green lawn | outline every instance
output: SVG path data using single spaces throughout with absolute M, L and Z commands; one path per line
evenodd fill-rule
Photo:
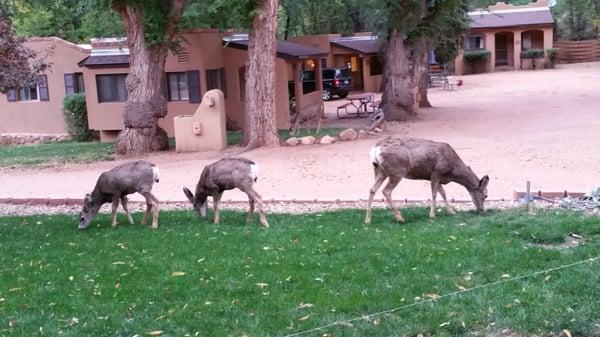
M 222 225 L 214 225 L 190 212 L 161 212 L 158 230 L 124 224 L 113 230 L 108 215 L 101 215 L 86 232 L 76 230 L 76 216 L 0 217 L 0 336 L 145 336 L 154 331 L 163 331 L 162 336 L 283 336 L 303 330 L 384 310 L 468 288 L 586 259 L 600 254 L 600 219 L 576 213 L 560 211 L 541 211 L 533 217 L 514 211 L 442 215 L 432 222 L 427 217 L 428 209 L 420 208 L 403 211 L 408 223 L 396 224 L 388 211 L 375 210 L 372 226 L 362 225 L 364 210 L 351 210 L 303 215 L 269 214 L 270 229 L 261 229 L 257 224 L 246 226 L 244 213 L 222 212 Z M 567 329 L 575 336 L 597 336 L 600 322 L 600 260 L 591 263 L 460 294 L 379 316 L 317 331 L 303 336 L 415 336 L 420 333 L 430 336 L 470 336 L 511 329 L 525 335 L 545 335 Z M 549 249 L 534 247 L 531 243 L 561 243 L 570 232 L 586 237 L 586 244 L 568 249 Z M 120 213 L 119 222 L 126 223 L 124 216 Z M 142 214 L 135 214 L 134 219 L 139 222 Z
M 48 165 L 68 163 L 80 163 L 107 160 L 111 160 L 114 155 L 114 143 L 86 142 L 52 142 L 38 145 L 14 145 L 8 146 L 4 145 L 0 146 L 0 167 L 30 165 Z

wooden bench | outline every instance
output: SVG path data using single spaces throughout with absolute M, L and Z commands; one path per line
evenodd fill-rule
M 340 119 L 341 119 L 340 114 L 339 116 L 340 110 L 342 110 L 343 109 L 347 115 L 349 114 L 348 107 L 351 106 L 355 108 L 356 110 L 356 106 L 351 102 L 347 102 L 337 107 L 336 112 L 337 118 Z

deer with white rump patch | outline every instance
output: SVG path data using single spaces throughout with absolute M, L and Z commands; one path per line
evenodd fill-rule
M 151 192 L 154 183 L 159 181 L 159 169 L 153 164 L 147 161 L 138 161 L 125 163 L 101 174 L 92 193 L 86 194 L 84 201 L 83 208 L 80 214 L 79 229 L 83 229 L 87 228 L 98 212 L 101 206 L 106 203 L 112 202 L 112 227 L 116 227 L 116 211 L 120 202 L 126 214 L 129 223 L 133 225 L 133 220 L 128 210 L 127 203 L 127 195 L 135 193 L 140 193 L 146 200 L 147 208 L 142 223 L 143 225 L 146 221 L 152 210 L 153 214 L 152 229 L 158 228 L 158 200 Z
M 184 193 L 194 207 L 200 217 L 206 217 L 207 199 L 208 195 L 213 197 L 214 220 L 214 224 L 220 223 L 219 205 L 222 195 L 225 190 L 230 190 L 237 188 L 248 195 L 249 203 L 249 212 L 247 218 L 248 223 L 252 222 L 255 202 L 258 208 L 260 223 L 265 227 L 269 227 L 263 208 L 263 202 L 259 194 L 254 190 L 253 185 L 257 180 L 257 176 L 259 168 L 255 163 L 247 159 L 241 158 L 224 158 L 205 167 L 202 172 L 194 194 L 187 188 L 183 188 Z
M 480 180 L 475 174 L 459 157 L 449 144 L 420 139 L 410 138 L 398 138 L 390 137 L 379 142 L 370 152 L 370 158 L 375 172 L 375 182 L 370 191 L 365 222 L 368 225 L 371 221 L 371 209 L 374 196 L 386 178 L 390 179 L 383 190 L 383 194 L 388 205 L 398 222 L 404 221 L 403 217 L 395 207 L 392 198 L 392 192 L 402 178 L 421 180 L 429 180 L 431 184 L 432 195 L 430 213 L 430 218 L 435 218 L 436 198 L 438 192 L 442 197 L 448 211 L 453 215 L 454 212 L 447 200 L 445 191 L 442 185 L 451 182 L 455 182 L 465 187 L 469 193 L 476 208 L 480 211 L 484 211 L 484 202 L 487 197 L 487 186 L 490 178 L 486 175 Z

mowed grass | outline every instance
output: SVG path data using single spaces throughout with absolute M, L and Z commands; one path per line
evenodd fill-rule
M 600 322 L 600 261 L 585 263 L 561 270 L 486 287 L 430 301 L 438 296 L 591 258 L 600 254 L 600 219 L 573 212 L 559 211 L 540 211 L 534 216 L 515 211 L 489 211 L 482 215 L 464 212 L 452 216 L 441 213 L 437 219 L 429 221 L 427 208 L 404 209 L 405 224 L 394 223 L 388 210 L 376 210 L 371 226 L 363 226 L 364 210 L 350 210 L 304 215 L 269 214 L 271 229 L 261 229 L 257 224 L 245 225 L 245 213 L 223 212 L 221 225 L 214 225 L 190 212 L 161 212 L 158 230 L 127 224 L 123 215 L 119 215 L 120 226 L 111 230 L 109 215 L 100 215 L 87 231 L 77 231 L 75 215 L 0 217 L 0 336 L 145 336 L 162 331 L 162 336 L 283 336 L 316 327 L 414 303 L 424 302 L 405 309 L 308 333 L 302 336 L 415 336 L 421 333 L 427 336 L 461 336 L 493 334 L 508 328 L 523 335 L 546 335 L 568 329 L 573 336 L 597 336 Z M 585 243 L 570 249 L 544 249 L 534 243 L 558 244 L 562 243 L 571 232 L 585 237 Z M 133 217 L 138 222 L 142 215 L 138 213 Z
M 54 142 L 36 145 L 4 145 L 0 146 L 0 167 L 38 165 L 49 165 L 69 163 L 82 163 L 107 160 L 112 160 L 114 156 L 114 143 L 88 142 Z

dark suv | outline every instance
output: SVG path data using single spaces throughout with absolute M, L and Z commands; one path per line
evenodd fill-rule
M 352 80 L 349 69 L 345 68 L 326 68 L 322 70 L 323 76 L 323 100 L 327 101 L 332 99 L 333 96 L 336 95 L 342 98 L 346 97 L 352 89 Z
M 334 95 L 336 95 L 342 98 L 346 97 L 352 89 L 352 79 L 350 75 L 350 71 L 346 68 L 326 68 L 322 70 L 323 78 L 323 92 L 322 96 L 325 101 L 331 100 Z M 303 87 L 303 92 L 307 93 L 315 90 L 315 80 L 314 71 L 304 71 L 301 76 Z M 288 89 L 290 97 L 294 97 L 294 85 L 293 81 L 288 81 Z

